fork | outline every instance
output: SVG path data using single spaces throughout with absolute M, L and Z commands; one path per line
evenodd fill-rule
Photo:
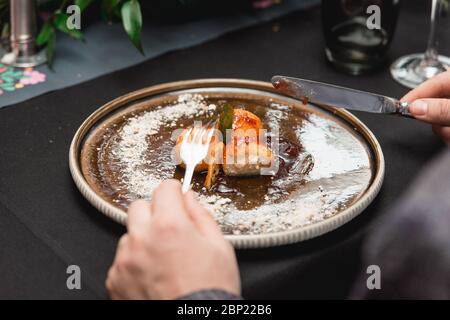
M 180 156 L 181 160 L 185 163 L 186 168 L 182 188 L 182 193 L 186 193 L 189 189 L 191 182 L 194 170 L 197 164 L 204 160 L 207 155 L 209 149 L 210 141 L 215 130 L 213 125 L 210 124 L 213 122 L 209 121 L 205 127 L 196 127 L 190 128 L 184 136 L 181 144 L 180 151 Z M 205 135 L 206 137 L 206 143 L 203 142 Z

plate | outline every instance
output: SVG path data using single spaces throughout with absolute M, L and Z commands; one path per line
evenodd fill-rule
M 372 132 L 358 119 L 346 110 L 312 104 L 308 104 L 277 93 L 270 83 L 249 80 L 231 79 L 200 79 L 161 84 L 124 95 L 102 106 L 87 118 L 77 131 L 72 141 L 69 153 L 69 166 L 75 184 L 86 199 L 102 213 L 121 224 L 126 224 L 126 208 L 133 199 L 150 197 L 151 192 L 161 179 L 182 177 L 182 172 L 171 162 L 170 151 L 174 144 L 173 133 L 184 128 L 194 121 L 215 118 L 224 104 L 231 103 L 236 107 L 249 110 L 261 117 L 269 134 L 279 133 L 280 139 L 278 144 L 280 167 L 276 176 L 237 178 L 220 177 L 213 191 L 202 190 L 202 175 L 197 175 L 193 187 L 200 193 L 201 202 L 214 210 L 214 216 L 221 226 L 226 238 L 237 248 L 269 247 L 302 241 L 316 237 L 340 227 L 361 213 L 372 201 L 378 193 L 383 182 L 385 166 L 381 147 Z

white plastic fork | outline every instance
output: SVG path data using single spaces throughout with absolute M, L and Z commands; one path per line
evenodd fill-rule
M 186 193 L 189 189 L 191 182 L 194 170 L 197 164 L 204 160 L 207 155 L 209 149 L 210 141 L 215 130 L 213 124 L 211 127 L 209 122 L 205 127 L 196 127 L 190 128 L 184 136 L 181 144 L 180 151 L 180 156 L 181 160 L 185 163 L 186 168 L 182 188 L 182 193 Z M 206 141 L 204 144 L 204 138 L 206 134 Z

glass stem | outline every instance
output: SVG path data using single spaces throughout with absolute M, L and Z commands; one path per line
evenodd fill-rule
M 432 0 L 431 20 L 429 36 L 428 40 L 427 49 L 425 53 L 425 61 L 429 64 L 434 64 L 438 63 L 438 38 L 436 33 L 436 29 L 438 24 L 438 20 L 441 12 L 442 4 L 442 0 Z

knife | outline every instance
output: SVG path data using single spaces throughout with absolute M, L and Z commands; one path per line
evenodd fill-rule
M 413 117 L 409 111 L 409 106 L 407 102 L 401 102 L 394 98 L 338 86 L 314 81 L 290 77 L 280 76 L 274 76 L 271 80 L 274 87 L 283 94 L 302 100 L 304 103 L 311 102 L 332 107 L 343 108 L 353 110 L 368 112 L 401 115 L 407 117 Z

